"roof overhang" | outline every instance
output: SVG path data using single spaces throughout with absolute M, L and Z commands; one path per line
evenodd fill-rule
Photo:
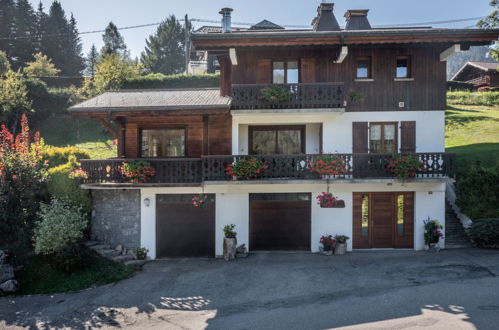
M 101 107 L 103 108 L 80 108 L 72 110 L 70 108 L 69 112 L 75 117 L 104 118 L 130 117 L 145 116 L 143 115 L 152 116 L 200 115 L 230 114 L 230 106 L 195 106 L 175 107 L 131 107 L 109 108 Z

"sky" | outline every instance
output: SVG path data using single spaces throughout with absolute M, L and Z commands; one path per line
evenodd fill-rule
M 59 0 L 69 18 L 71 11 L 77 20 L 79 31 L 103 30 L 110 21 L 121 27 L 161 22 L 171 14 L 183 19 L 186 13 L 191 18 L 213 20 L 219 22 L 221 17 L 218 13 L 221 8 L 228 7 L 233 8 L 232 21 L 236 22 L 255 23 L 265 19 L 281 25 L 302 25 L 309 26 L 311 21 L 316 14 L 316 8 L 321 1 L 313 0 L 139 0 Z M 440 21 L 486 16 L 493 10 L 488 6 L 489 0 L 335 0 L 334 12 L 340 25 L 344 25 L 343 13 L 348 9 L 370 9 L 369 16 L 371 26 Z M 133 57 L 139 56 L 144 48 L 146 38 L 155 32 L 156 26 L 120 31 Z M 102 45 L 102 33 L 81 35 L 85 55 L 93 43 L 99 50 Z M 432 25 L 436 27 L 446 27 L 460 28 L 473 26 L 476 21 L 468 21 L 459 23 Z M 204 25 L 218 25 L 218 23 L 210 23 L 192 22 L 196 28 Z M 41 0 L 47 11 L 52 0 Z M 30 0 L 36 9 L 40 0 L 31 0 Z

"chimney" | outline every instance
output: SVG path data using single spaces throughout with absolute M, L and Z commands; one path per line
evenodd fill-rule
M 316 11 L 318 12 L 317 17 L 313 18 L 312 24 L 315 31 L 341 31 L 340 27 L 333 13 L 334 3 L 321 3 Z
M 234 10 L 231 8 L 222 8 L 219 13 L 220 14 L 222 15 L 222 32 L 225 33 L 231 33 L 231 12 Z
M 368 20 L 367 15 L 369 10 L 349 10 L 343 15 L 346 19 L 346 23 L 345 30 L 370 30 L 371 26 Z

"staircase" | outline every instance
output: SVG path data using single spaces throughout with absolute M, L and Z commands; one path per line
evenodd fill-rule
M 461 223 L 454 212 L 448 201 L 446 201 L 445 208 L 446 212 L 445 221 L 445 249 L 460 248 L 466 248 L 473 247 L 469 241 L 465 231 Z
M 130 266 L 136 267 L 140 267 L 144 265 L 148 260 L 137 260 L 132 250 L 129 250 L 120 245 L 113 249 L 110 246 L 97 241 L 88 241 L 84 243 L 86 247 L 94 251 L 103 257 L 113 261 L 119 263 Z

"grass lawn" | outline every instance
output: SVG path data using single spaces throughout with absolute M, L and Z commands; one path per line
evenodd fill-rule
M 480 161 L 484 165 L 491 166 L 499 163 L 499 106 L 490 107 L 478 106 L 451 105 L 446 112 L 446 151 L 457 153 L 457 163 L 459 172 L 463 172 L 476 161 Z
M 122 265 L 103 258 L 92 252 L 87 258 L 88 267 L 71 273 L 67 273 L 52 266 L 48 257 L 35 255 L 29 258 L 23 263 L 24 267 L 21 271 L 17 272 L 17 278 L 22 285 L 18 294 L 22 295 L 31 294 L 48 294 L 55 293 L 74 292 L 104 284 L 111 283 L 127 278 L 132 275 L 135 271 L 133 267 Z
M 69 115 L 61 115 L 51 116 L 37 122 L 34 129 L 40 131 L 41 135 L 44 139 L 47 145 L 58 146 L 66 146 L 70 145 L 75 146 L 90 153 L 91 159 L 105 159 L 117 156 L 116 146 L 113 145 L 113 138 L 102 126 L 97 120 L 81 118 L 77 119 Z

